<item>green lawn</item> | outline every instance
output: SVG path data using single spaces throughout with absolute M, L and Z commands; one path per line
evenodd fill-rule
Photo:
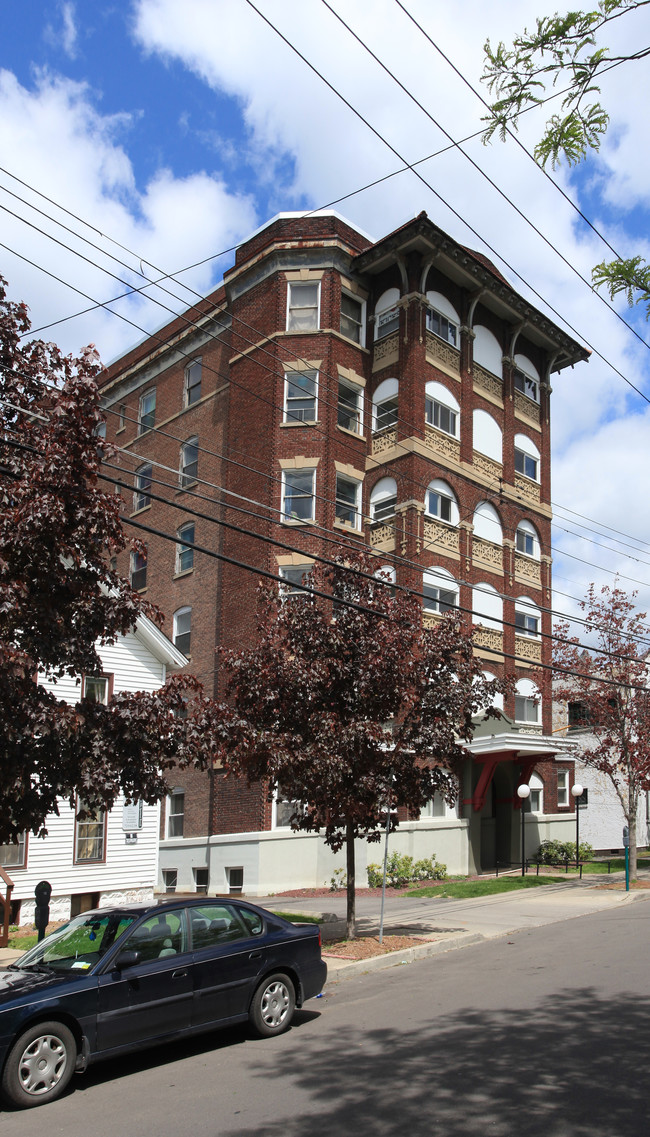
M 286 912 L 274 910 L 272 913 L 290 922 L 300 924 L 310 923 L 315 924 L 321 923 L 321 920 L 317 917 L 313 915 L 294 912 Z
M 596 860 L 583 863 L 583 874 L 607 873 L 607 867 L 606 860 Z M 611 857 L 611 873 L 625 870 L 625 857 Z M 645 855 L 638 857 L 637 863 L 639 868 L 647 869 L 650 868 L 650 861 Z
M 445 882 L 441 885 L 410 889 L 406 894 L 413 897 L 430 898 L 471 898 L 515 891 L 524 888 L 532 888 L 552 883 L 563 883 L 564 877 L 536 876 L 529 876 L 503 877 L 485 880 L 462 880 Z

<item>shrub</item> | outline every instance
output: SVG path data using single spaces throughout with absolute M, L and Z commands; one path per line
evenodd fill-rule
M 409 883 L 427 880 L 446 879 L 446 865 L 437 863 L 434 856 L 414 862 L 413 857 L 395 852 L 388 857 L 386 876 L 387 885 L 391 887 L 402 887 Z M 367 870 L 369 888 L 381 887 L 383 879 L 383 865 L 375 864 L 369 864 Z
M 334 869 L 334 875 L 330 878 L 330 890 L 335 892 L 347 889 L 347 873 L 343 868 Z
M 555 862 L 574 861 L 576 856 L 576 842 L 553 840 L 546 840 L 541 843 L 534 858 L 544 864 L 551 864 Z M 580 861 L 587 861 L 593 858 L 593 847 L 587 842 L 580 842 Z

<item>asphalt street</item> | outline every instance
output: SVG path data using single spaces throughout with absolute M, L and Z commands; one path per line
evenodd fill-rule
M 62 1100 L 29 1113 L 0 1113 L 0 1134 L 36 1137 L 44 1132 L 75 1137 L 190 1135 L 199 1137 L 324 1137 L 371 1134 L 446 1137 L 513 1137 L 645 1137 L 648 1130 L 646 1085 L 650 1056 L 650 903 L 636 902 L 495 936 L 479 943 L 385 971 L 364 973 L 329 983 L 324 997 L 308 1003 L 286 1035 L 267 1041 L 253 1040 L 246 1029 L 225 1030 L 192 1042 L 98 1065 L 73 1081 L 73 1088 Z

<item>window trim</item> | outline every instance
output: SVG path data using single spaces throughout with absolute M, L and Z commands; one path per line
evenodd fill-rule
M 185 817 L 185 791 L 184 787 L 174 787 L 167 795 L 165 801 L 165 839 L 175 839 L 184 837 Z M 183 801 L 183 807 L 182 812 L 171 812 L 171 806 L 172 798 L 182 795 Z M 180 828 L 182 832 L 172 834 L 170 831 L 170 821 L 179 817 L 182 819 Z
M 459 325 L 452 320 L 428 301 L 426 313 L 426 329 L 429 331 L 443 342 L 448 344 L 458 350 L 459 346 L 460 332 Z M 453 339 L 449 338 L 449 334 L 443 335 L 440 331 L 436 331 L 431 325 L 433 321 L 429 317 L 436 315 L 441 323 L 443 320 L 447 325 L 447 334 L 451 328 L 454 332 Z
M 359 437 L 363 435 L 364 423 L 364 388 L 346 379 L 339 377 L 337 393 L 337 426 L 341 429 L 353 434 Z M 357 406 L 356 412 L 357 424 L 357 429 L 344 425 L 340 420 L 340 416 L 342 407 L 341 392 L 342 388 L 347 391 L 356 396 Z
M 21 835 L 19 841 L 15 844 L 8 842 L 0 846 L 0 864 L 4 869 L 13 871 L 19 869 L 26 869 L 28 862 L 29 840 L 29 830 L 24 830 Z M 1 851 L 2 849 L 16 849 L 20 852 L 22 848 L 22 857 L 20 861 L 15 862 L 3 861 Z
M 107 855 L 107 820 L 108 810 L 99 810 L 100 820 L 96 816 L 82 821 L 78 821 L 77 814 L 82 807 L 81 800 L 78 795 L 75 799 L 73 853 L 73 864 L 78 865 L 89 865 L 106 863 Z M 79 826 L 96 825 L 102 826 L 101 841 L 101 857 L 79 857 L 79 839 L 88 841 L 98 839 L 85 835 L 80 837 Z
M 287 585 L 279 584 L 279 595 L 282 603 L 294 600 L 306 600 L 312 603 L 313 597 L 308 591 L 303 588 L 296 587 L 297 584 L 303 584 L 305 576 L 312 571 L 314 566 L 313 562 L 306 562 L 302 564 L 280 565 L 278 574 Z M 292 580 L 290 575 L 291 573 L 300 574 L 301 578 L 300 582 Z
M 321 326 L 321 280 L 305 280 L 287 281 L 287 300 L 286 331 L 295 334 L 309 334 L 320 330 Z M 297 305 L 292 302 L 292 290 L 307 287 L 316 287 L 315 323 L 313 327 L 305 328 L 299 328 L 291 327 L 292 312 L 298 309 L 306 311 L 313 309 L 314 305 Z
M 399 316 L 400 312 L 399 305 L 397 304 L 375 313 L 375 341 L 378 341 L 391 335 L 399 332 Z M 397 327 L 391 327 L 391 325 L 396 323 Z M 387 328 L 387 330 L 382 329 Z
M 360 531 L 362 527 L 361 504 L 362 482 L 340 471 L 336 471 L 335 484 L 335 520 L 346 528 Z M 339 480 L 354 488 L 354 507 L 339 498 Z M 339 509 L 353 513 L 353 520 L 349 521 L 339 516 Z
M 138 550 L 131 550 L 129 561 L 129 582 L 133 591 L 143 591 L 147 586 L 147 552 L 142 553 Z M 139 575 L 142 576 L 142 581 L 138 583 L 137 579 Z M 138 565 L 138 558 L 143 562 Z
M 81 677 L 81 701 L 87 700 L 87 686 L 88 680 L 96 680 L 100 679 L 106 681 L 106 697 L 101 705 L 107 706 L 110 702 L 113 696 L 114 678 L 114 673 L 102 672 L 96 675 L 88 675 L 84 672 Z
M 177 575 L 191 572 L 194 568 L 194 549 L 191 545 L 195 542 L 195 522 L 187 522 L 177 529 L 176 535 L 177 539 L 175 554 L 175 572 Z M 183 548 L 191 554 L 192 564 L 186 567 L 182 567 L 181 559 L 183 554 Z M 191 542 L 190 546 L 185 546 L 180 534 L 185 530 L 192 529 L 192 537 L 188 538 Z
M 514 449 L 515 473 L 516 472 L 539 485 L 539 472 L 540 460 L 515 446 Z M 528 462 L 534 465 L 534 474 L 532 474 L 525 469 Z
M 156 386 L 150 388 L 140 396 L 138 411 L 138 426 L 137 433 L 140 435 L 153 428 L 155 424 L 156 400 Z M 153 397 L 153 407 L 148 411 L 144 411 L 144 407 L 145 401 Z
M 530 559 L 536 561 L 540 561 L 540 545 L 539 538 L 531 522 L 524 521 L 520 521 L 517 526 L 515 533 L 515 549 L 517 553 Z M 520 535 L 532 544 L 532 551 L 521 548 L 519 541 Z M 534 531 L 530 533 L 524 524 L 529 524 Z
M 566 769 L 557 769 L 557 802 L 558 808 L 565 808 L 570 805 L 569 796 L 569 771 Z
M 192 606 L 185 605 L 177 609 L 173 614 L 173 643 L 188 659 L 191 648 L 192 620 Z M 187 614 L 189 612 L 189 627 L 188 631 L 178 632 L 178 626 L 179 617 Z M 185 636 L 188 637 L 187 649 L 176 641 Z
M 147 462 L 140 465 L 136 470 L 134 476 L 135 482 L 133 500 L 133 512 L 139 512 L 151 506 L 151 498 L 150 493 L 153 480 L 153 466 L 152 462 Z M 144 485 L 140 483 L 145 479 Z
M 457 439 L 459 436 L 458 428 L 460 415 L 456 410 L 431 396 L 425 394 L 425 420 L 426 424 L 446 434 L 450 437 Z M 453 429 L 449 429 L 441 423 L 442 416 L 441 412 L 445 412 L 449 417 L 451 426 L 453 417 Z M 429 410 L 430 406 L 433 412 L 431 417 L 429 417 Z M 436 423 L 436 414 L 439 421 Z
M 184 372 L 184 382 L 183 405 L 185 409 L 195 405 L 201 400 L 202 374 L 202 357 L 199 356 L 189 361 L 186 366 Z M 198 382 L 190 382 L 193 371 L 195 371 L 198 366 Z
M 341 291 L 341 299 L 339 329 L 341 335 L 355 343 L 361 347 L 365 347 L 366 333 L 366 316 L 367 306 L 366 301 L 362 299 L 349 290 L 342 286 Z M 360 320 L 358 325 L 359 335 L 358 339 L 347 334 L 342 327 L 344 315 L 343 310 L 343 296 L 360 306 Z
M 184 490 L 198 482 L 199 441 L 198 436 L 191 436 L 180 445 L 179 468 L 179 489 Z M 194 461 L 186 462 L 186 448 L 194 449 L 195 455 Z

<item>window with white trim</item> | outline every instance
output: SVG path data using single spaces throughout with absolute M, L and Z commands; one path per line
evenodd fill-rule
M 440 614 L 447 612 L 458 606 L 458 596 L 459 592 L 457 583 L 448 571 L 441 568 L 433 568 L 423 573 L 423 607 L 425 611 Z
M 130 580 L 131 588 L 136 591 L 144 589 L 147 583 L 147 556 L 146 551 L 135 550 L 130 553 Z
M 521 679 L 516 682 L 515 697 L 515 721 L 521 723 L 539 725 L 541 721 L 541 702 L 539 692 L 532 680 Z
M 543 813 L 543 783 L 540 777 L 536 774 L 532 774 L 529 781 L 530 795 L 529 801 L 530 803 L 530 811 L 533 813 Z
M 391 377 L 381 382 L 376 389 L 373 402 L 373 434 L 395 427 L 398 421 L 398 402 L 399 384 L 397 379 Z
M 473 351 L 473 361 L 501 379 L 503 375 L 503 351 L 495 335 L 484 325 L 476 324 L 474 328 Z
M 539 482 L 540 454 L 534 443 L 526 436 L 522 434 L 516 434 L 514 441 L 514 459 L 515 471 L 534 481 Z
M 473 529 L 474 537 L 496 544 L 501 545 L 503 540 L 501 521 L 497 510 L 488 502 L 481 502 L 476 507 L 473 517 Z
M 569 802 L 568 771 L 558 769 L 557 774 L 557 803 L 558 807 L 567 806 Z
M 446 817 L 447 813 L 447 804 L 443 795 L 438 791 L 436 791 L 434 797 L 428 801 L 425 805 L 421 807 L 419 815 L 419 820 L 426 820 L 438 817 Z
M 182 837 L 184 832 L 184 818 L 185 798 L 184 789 L 180 787 L 175 787 L 167 797 L 166 810 L 166 834 L 167 838 Z
M 148 430 L 152 429 L 155 423 L 156 395 L 156 387 L 142 394 L 139 401 L 138 430 L 138 434 L 141 434 Z
M 392 288 L 385 291 L 378 300 L 375 306 L 375 339 L 379 340 L 399 330 L 399 312 L 398 303 L 400 296 L 398 288 Z
M 503 601 L 493 586 L 486 582 L 480 582 L 472 588 L 472 618 L 474 623 L 503 632 Z
M 293 520 L 302 521 L 314 520 L 315 512 L 315 486 L 316 470 L 305 468 L 283 470 L 282 477 L 282 512 L 284 520 L 289 521 Z
M 436 479 L 429 484 L 425 498 L 425 507 L 427 515 L 456 526 L 459 520 L 459 514 L 457 502 L 453 491 L 447 483 L 441 479 Z
M 108 675 L 93 676 L 83 675 L 82 697 L 85 701 L 104 705 L 108 705 L 110 689 L 110 680 Z
M 425 398 L 425 419 L 426 423 L 454 437 L 458 437 L 459 431 L 460 407 L 459 403 L 443 384 L 436 381 L 426 383 Z
M 317 404 L 318 372 L 314 370 L 285 372 L 284 403 L 284 422 L 315 422 L 317 418 Z
M 76 806 L 76 815 L 83 809 L 88 815 L 81 821 L 75 814 L 74 851 L 74 857 L 75 863 L 83 863 L 104 861 L 105 857 L 106 829 L 106 814 L 101 810 L 93 810 L 88 808 L 82 799 L 77 799 Z
M 152 463 L 145 463 L 138 468 L 135 473 L 135 484 L 133 506 L 134 513 L 151 505 L 151 499 L 149 493 L 152 483 Z
M 173 641 L 175 646 L 185 655 L 189 655 L 191 643 L 191 625 L 192 607 L 186 606 L 177 610 L 173 615 Z
M 491 415 L 477 407 L 473 412 L 473 449 L 491 459 L 501 465 L 503 461 L 503 439 L 501 427 Z
M 320 283 L 316 281 L 302 282 L 288 282 L 288 293 L 287 330 L 299 332 L 319 330 L 319 313 Z
M 527 520 L 521 520 L 518 525 L 515 536 L 515 544 L 517 552 L 529 557 L 539 560 L 540 556 L 540 543 L 537 531 L 531 522 Z
M 343 524 L 359 530 L 361 526 L 361 482 L 337 471 L 336 477 L 335 498 L 335 515 L 337 520 Z
M 291 820 L 293 815 L 298 815 L 303 811 L 302 804 L 300 799 L 290 799 L 286 794 L 282 787 L 278 787 L 274 796 L 272 816 L 272 826 L 274 829 L 279 828 L 291 828 Z
M 363 347 L 365 340 L 364 330 L 365 320 L 365 302 L 342 290 L 341 295 L 340 322 L 340 333 Z
M 515 600 L 515 631 L 517 635 L 538 638 L 539 638 L 541 625 L 541 613 L 539 609 L 528 597 L 520 597 Z
M 348 381 L 339 379 L 338 390 L 337 422 L 339 426 L 356 434 L 361 434 L 363 429 L 363 389 L 359 386 Z
M 514 388 L 536 403 L 540 402 L 540 376 L 534 364 L 525 355 L 517 354 L 515 357 Z
M 457 347 L 459 340 L 459 332 L 458 325 L 434 308 L 428 307 L 426 314 L 426 325 L 427 329 L 446 342 L 450 343 L 452 346 Z
M 395 479 L 387 477 L 379 480 L 372 489 L 370 495 L 370 514 L 372 522 L 384 522 L 394 516 L 397 502 L 397 487 Z
M 181 488 L 185 488 L 195 483 L 198 477 L 198 454 L 199 450 L 198 437 L 194 436 L 185 441 L 181 446 L 180 455 L 179 484 Z
M 193 568 L 194 562 L 194 550 L 192 546 L 195 540 L 195 525 L 193 521 L 180 527 L 177 531 L 178 542 L 176 546 L 176 573 L 183 573 L 188 571 Z
M 303 588 L 297 587 L 304 584 L 313 567 L 312 563 L 311 564 L 295 565 L 280 566 L 279 574 L 283 582 L 280 586 L 280 598 L 283 602 L 289 600 L 310 601 L 314 598 Z
M 5 868 L 10 867 L 18 868 L 26 866 L 26 831 L 24 831 L 15 843 L 11 842 L 0 845 L 0 865 Z
M 163 869 L 162 872 L 163 885 L 165 893 L 175 893 L 178 885 L 178 871 L 175 867 L 171 869 Z
M 202 366 L 201 358 L 190 361 L 185 370 L 184 385 L 184 405 L 188 407 L 196 403 L 201 398 Z

